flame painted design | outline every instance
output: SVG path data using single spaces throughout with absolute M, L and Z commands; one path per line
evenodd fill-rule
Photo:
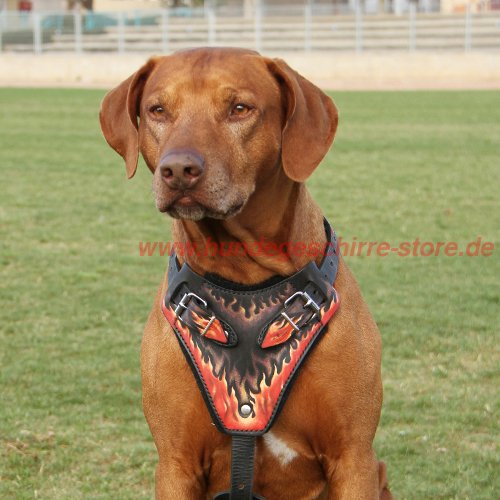
M 209 327 L 203 336 L 206 338 L 214 340 L 222 343 L 226 345 L 228 341 L 227 336 L 219 320 L 215 318 L 211 323 Z M 193 320 L 199 327 L 201 332 L 205 331 L 211 320 L 201 317 L 193 311 L 191 311 L 192 316 Z
M 212 338 L 220 342 L 221 333 L 227 343 L 227 338 L 220 322 L 213 323 L 205 336 L 199 335 L 209 322 L 198 316 L 193 319 L 201 330 L 181 323 L 170 306 L 162 305 L 164 315 L 176 333 L 196 369 L 195 375 L 201 379 L 211 402 L 212 414 L 226 431 L 245 431 L 259 433 L 264 433 L 271 424 L 283 395 L 297 367 L 310 344 L 328 322 L 339 306 L 338 294 L 334 290 L 331 299 L 320 311 L 320 321 L 312 322 L 310 328 L 304 328 L 297 332 L 284 320 L 291 328 L 291 332 L 283 325 L 272 332 L 270 338 L 276 340 L 275 344 L 264 349 L 258 345 L 257 340 L 262 321 L 260 313 L 267 309 L 261 302 L 268 303 L 271 317 L 275 317 L 283 301 L 275 297 L 259 297 L 260 303 L 256 304 L 254 297 L 228 301 L 225 297 L 219 304 L 221 310 L 215 314 L 230 322 L 238 333 L 238 345 L 233 347 L 225 347 L 210 340 Z M 245 418 L 240 414 L 239 409 L 245 403 L 251 404 L 253 408 L 252 414 Z M 208 294 L 215 296 L 212 290 L 204 290 Z M 281 290 L 280 295 L 284 294 L 289 295 L 288 291 Z M 207 334 L 214 329 L 213 337 Z
M 294 327 L 283 316 L 282 319 L 278 320 L 274 322 L 270 325 L 262 343 L 262 348 L 266 348 L 274 346 L 281 344 L 285 342 L 292 336 L 295 331 Z M 300 322 L 303 316 L 303 314 L 296 318 L 291 319 L 296 323 Z

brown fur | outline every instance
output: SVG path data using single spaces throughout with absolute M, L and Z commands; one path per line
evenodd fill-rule
M 183 242 L 226 241 L 251 242 L 263 237 L 273 242 L 325 242 L 321 212 L 303 183 L 328 151 L 337 128 L 337 111 L 332 101 L 316 87 L 289 68 L 283 61 L 264 58 L 254 52 L 231 49 L 197 49 L 151 60 L 103 99 L 100 117 L 103 132 L 110 145 L 125 158 L 128 176 L 134 176 L 139 151 L 152 171 L 157 208 L 175 217 L 173 228 L 174 240 Z M 335 286 L 343 301 L 326 334 L 306 362 L 281 413 L 271 431 L 299 455 L 284 466 L 259 438 L 257 448 L 254 490 L 269 500 L 326 498 L 357 499 L 391 498 L 387 485 L 385 464 L 377 462 L 372 446 L 382 402 L 380 333 L 346 264 L 341 259 Z M 160 457 L 155 479 L 157 499 L 206 499 L 229 486 L 230 439 L 215 429 L 194 379 L 160 307 L 168 283 L 165 276 L 158 292 L 145 329 L 142 350 L 143 406 Z M 258 283 L 276 274 L 287 276 L 304 266 L 310 258 L 306 255 L 292 255 L 285 259 L 266 255 L 227 258 L 215 255 L 205 256 L 186 257 L 189 263 L 198 273 L 215 272 L 227 279 L 246 284 Z M 194 188 L 181 192 L 167 186 L 158 167 L 170 151 L 192 149 L 204 159 L 204 171 Z M 235 116 L 232 110 L 239 101 L 252 105 L 252 110 Z

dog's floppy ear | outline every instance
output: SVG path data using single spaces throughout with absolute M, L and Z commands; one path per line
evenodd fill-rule
M 129 179 L 133 177 L 136 171 L 139 153 L 138 120 L 140 100 L 145 83 L 149 75 L 156 64 L 156 59 L 152 58 L 135 73 L 117 87 L 106 94 L 102 102 L 99 115 L 102 132 L 109 145 L 122 156 L 126 164 L 127 175 Z
M 285 173 L 293 180 L 299 182 L 305 181 L 319 164 L 328 151 L 333 141 L 338 123 L 338 112 L 332 100 L 318 88 L 289 67 L 285 62 L 279 59 L 268 60 L 268 66 L 271 72 L 279 82 L 286 106 L 285 121 L 282 136 L 282 162 Z

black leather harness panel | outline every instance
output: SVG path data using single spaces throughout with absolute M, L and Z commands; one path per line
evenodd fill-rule
M 339 305 L 339 297 L 333 286 L 338 269 L 338 253 L 336 237 L 329 224 L 325 221 L 328 244 L 322 262 L 319 267 L 312 261 L 294 275 L 261 288 L 225 283 L 195 273 L 185 262 L 180 268 L 174 253 L 170 259 L 168 276 L 169 284 L 162 308 L 165 316 L 173 329 L 197 381 L 213 420 L 220 431 L 233 435 L 233 458 L 238 455 L 240 460 L 232 464 L 233 486 L 231 500 L 252 498 L 248 478 L 239 479 L 239 462 L 246 460 L 240 449 L 247 450 L 250 463 L 241 470 L 253 469 L 254 440 L 243 437 L 261 435 L 269 430 L 280 411 L 300 366 L 320 336 Z M 242 496 L 236 496 L 240 485 Z

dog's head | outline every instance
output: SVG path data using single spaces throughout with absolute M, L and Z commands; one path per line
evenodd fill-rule
M 259 186 L 272 182 L 281 174 L 295 182 L 303 182 L 321 161 L 333 141 L 338 121 L 337 111 L 331 99 L 311 83 L 292 70 L 281 60 L 264 58 L 255 52 L 235 49 L 197 49 L 177 53 L 170 56 L 152 58 L 134 74 L 105 96 L 101 106 L 100 120 L 103 133 L 108 143 L 124 158 L 129 179 L 135 174 L 139 151 L 154 174 L 153 185 L 158 209 L 177 218 L 199 220 L 205 217 L 225 219 L 239 212 Z

